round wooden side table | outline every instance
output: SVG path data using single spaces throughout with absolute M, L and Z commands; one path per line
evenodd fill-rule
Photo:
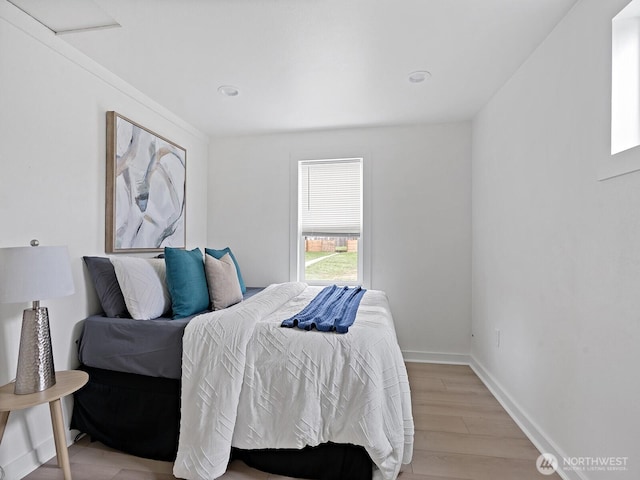
M 27 408 L 45 403 L 49 403 L 53 429 L 58 465 L 63 471 L 65 480 L 71 480 L 71 474 L 68 454 L 63 416 L 60 399 L 78 390 L 88 382 L 88 373 L 71 369 L 70 371 L 56 371 L 56 385 L 42 391 L 31 394 L 19 395 L 14 394 L 14 383 L 10 383 L 0 387 L 0 444 L 1 442 L 10 412 Z

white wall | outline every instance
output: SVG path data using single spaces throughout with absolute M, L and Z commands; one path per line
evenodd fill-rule
M 610 157 L 610 97 L 611 19 L 629 0 L 582 0 L 473 121 L 472 205 L 473 247 L 472 356 L 533 425 L 541 445 L 556 447 L 558 453 L 570 456 L 628 456 L 627 472 L 585 472 L 583 479 L 640 479 L 640 319 L 640 174 L 636 173 L 598 182 L 598 164 L 616 161 Z M 501 347 L 495 347 L 495 329 L 501 329 Z
M 426 126 L 362 129 L 212 139 L 210 149 L 211 167 L 209 171 L 209 244 L 214 247 L 232 246 L 248 286 L 261 286 L 289 280 L 290 164 L 292 155 L 305 154 L 325 159 L 329 152 L 338 157 L 365 154 L 372 170 L 371 195 L 371 260 L 372 288 L 386 291 L 390 301 L 401 348 L 412 358 L 432 358 L 429 353 L 459 354 L 465 356 L 469 353 L 470 297 L 470 124 L 461 123 Z
M 66 46 L 49 32 L 3 1 L 0 10 L 0 247 L 28 245 L 31 238 L 38 238 L 43 245 L 69 245 L 76 292 L 73 296 L 42 302 L 49 308 L 55 364 L 59 370 L 77 367 L 75 342 L 83 318 L 98 310 L 93 287 L 88 285 L 81 257 L 85 255 L 104 255 L 105 131 L 105 111 L 115 110 L 187 148 L 187 241 L 189 245 L 204 245 L 206 237 L 206 195 L 208 140 L 198 132 Z M 0 464 L 6 471 L 6 478 L 19 478 L 54 454 L 49 412 L 46 405 L 11 414 L 0 450 Z M 4 384 L 15 377 L 22 311 L 29 304 L 0 305 L 0 384 Z M 66 402 L 66 418 L 69 423 L 69 402 Z

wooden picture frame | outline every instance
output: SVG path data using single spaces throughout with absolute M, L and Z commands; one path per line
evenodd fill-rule
M 185 248 L 186 180 L 186 150 L 178 145 L 114 111 L 108 111 L 106 115 L 106 134 L 107 138 L 106 155 L 106 182 L 105 253 L 138 252 L 159 252 L 168 247 Z

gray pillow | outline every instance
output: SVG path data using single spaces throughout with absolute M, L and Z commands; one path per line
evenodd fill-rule
M 84 256 L 83 259 L 86 265 L 95 288 L 101 305 L 104 312 L 107 317 L 121 317 L 126 318 L 130 317 L 121 289 L 116 276 L 114 268 L 109 258 L 101 257 Z
M 228 252 L 219 260 L 208 254 L 205 255 L 205 270 L 209 292 L 213 310 L 220 310 L 240 302 L 243 298 L 236 267 Z

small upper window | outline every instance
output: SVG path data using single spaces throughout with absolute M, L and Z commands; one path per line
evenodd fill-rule
M 612 100 L 611 149 L 612 155 L 640 145 L 640 0 L 633 0 L 612 19 Z

